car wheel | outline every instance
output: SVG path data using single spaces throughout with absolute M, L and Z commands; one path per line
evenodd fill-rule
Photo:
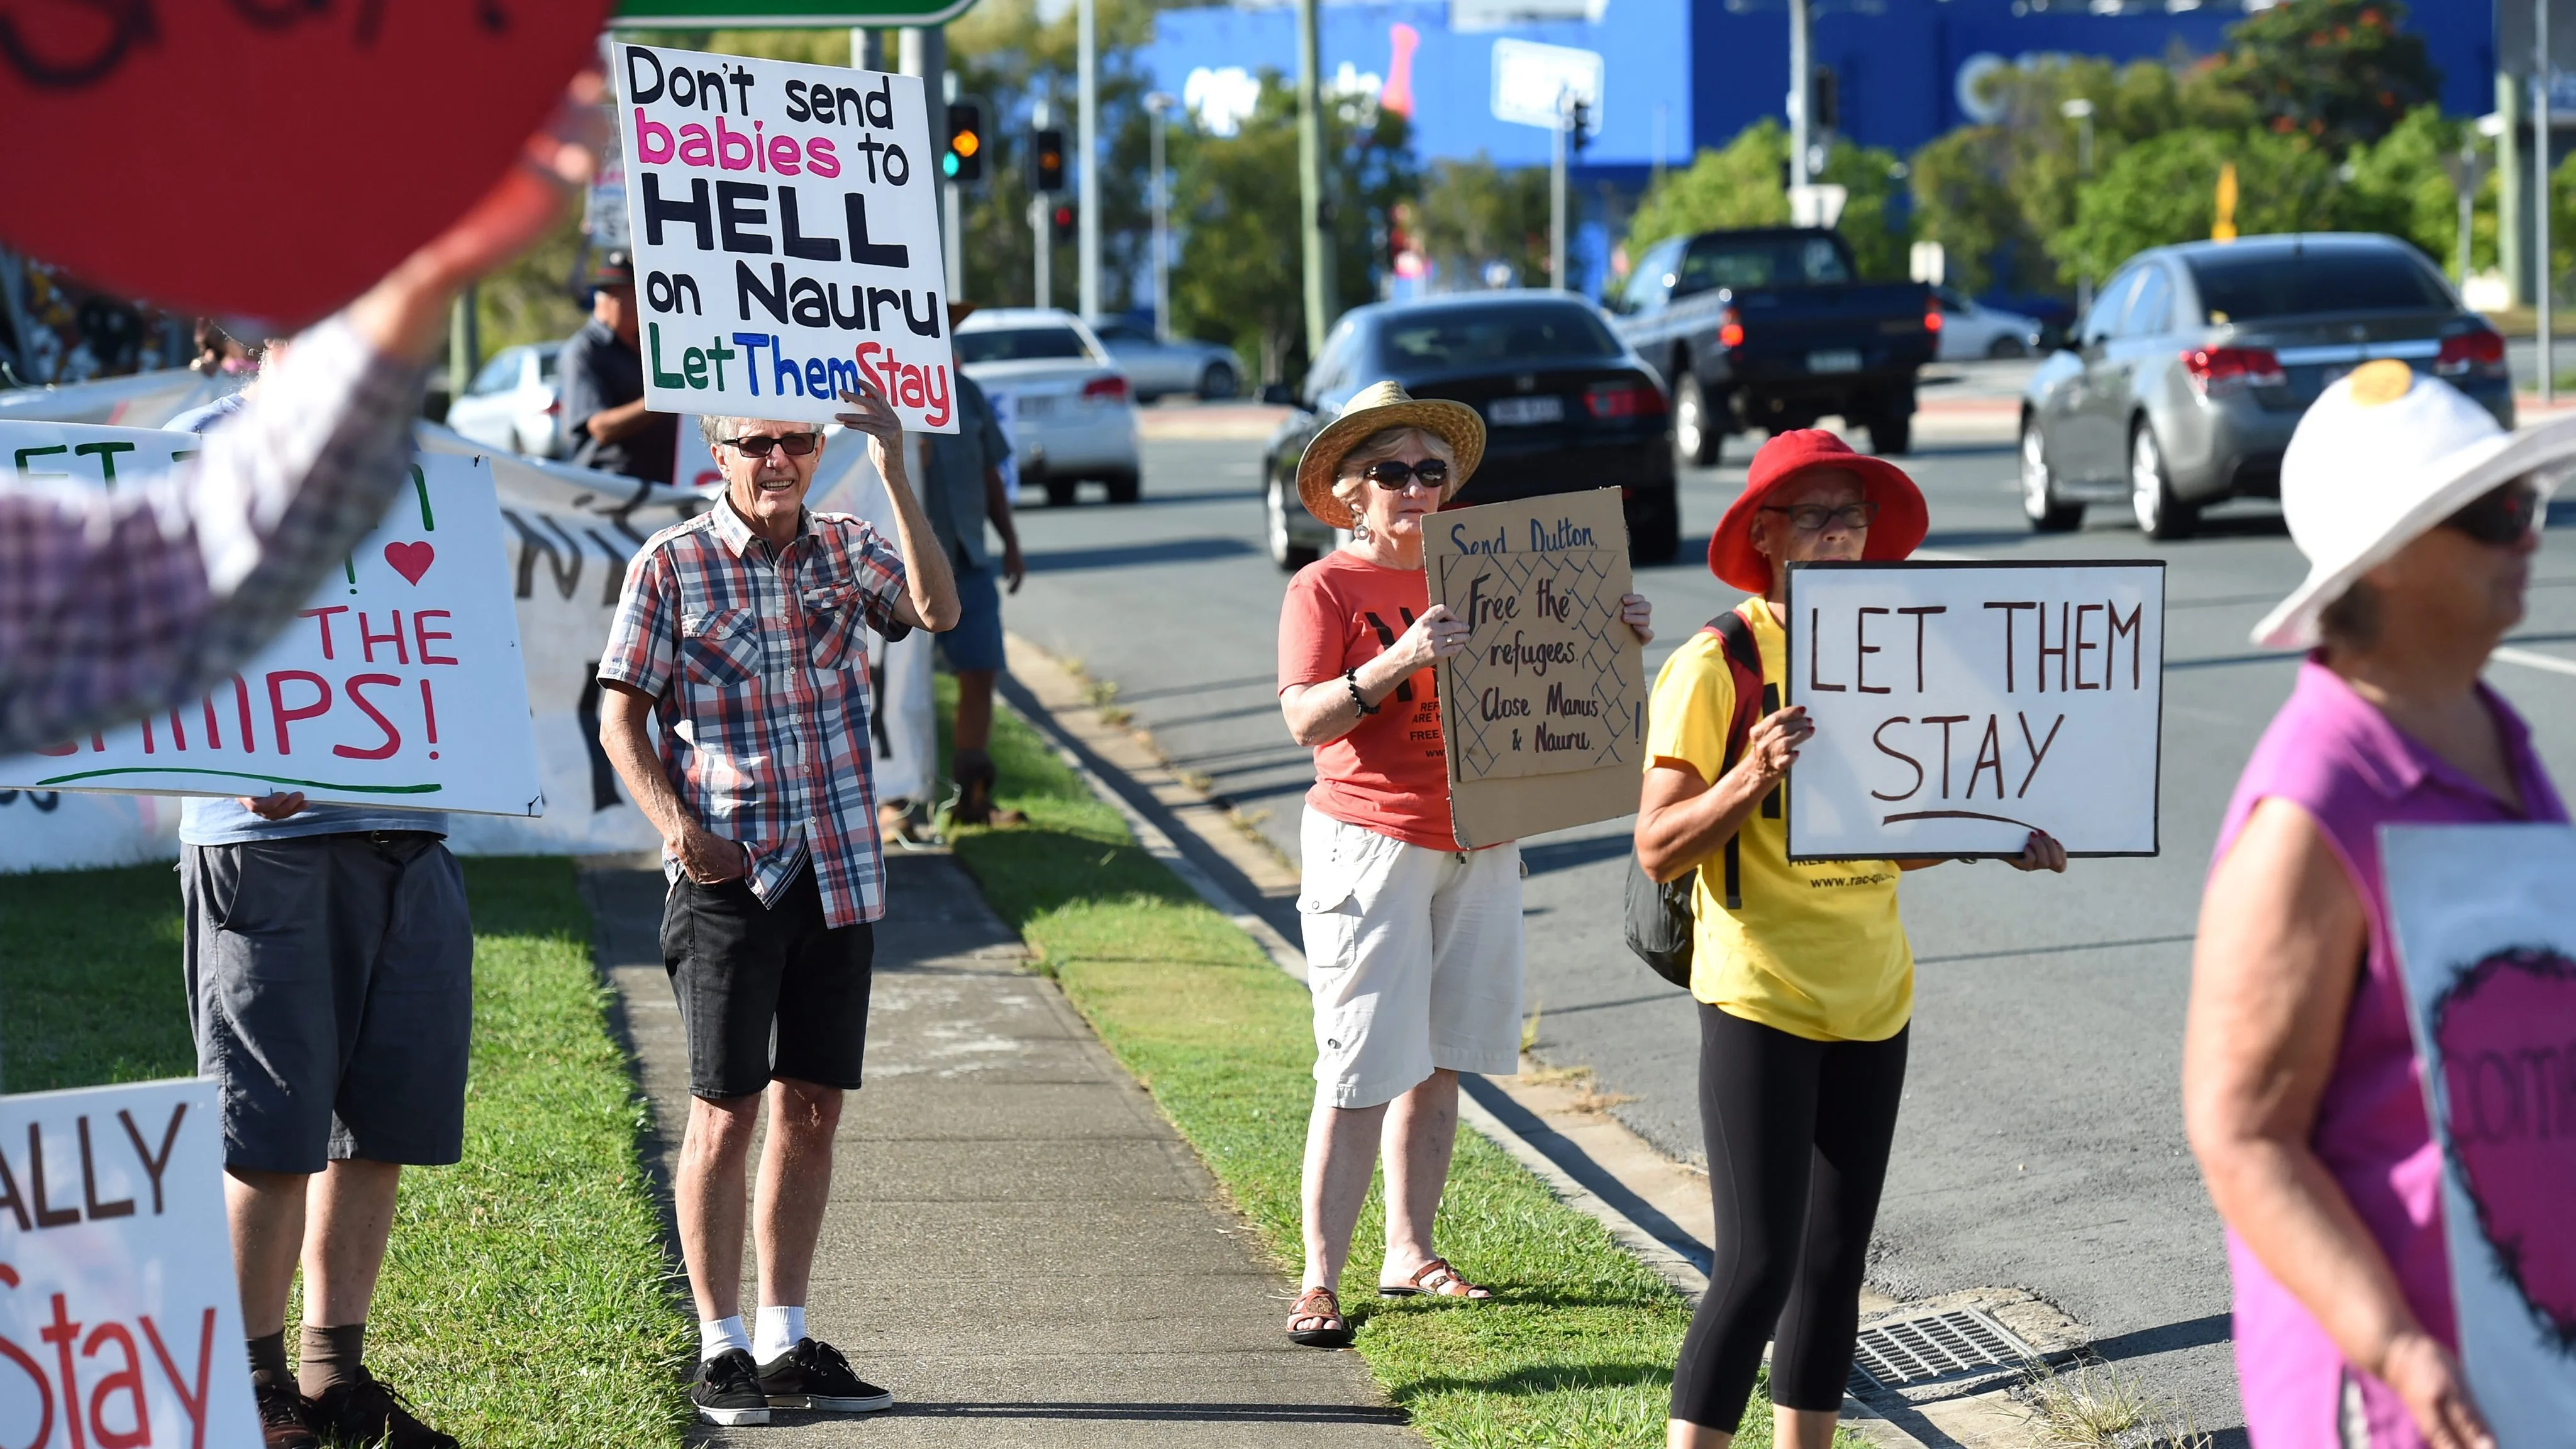
M 1677 495 L 1672 492 L 1642 497 L 1630 529 L 1630 559 L 1632 566 L 1651 566 L 1671 563 L 1680 551 L 1680 530 Z
M 1041 482 L 1049 507 L 1071 507 L 1077 502 L 1078 480 L 1067 477 L 1059 477 L 1051 474 L 1042 478 Z
M 1112 504 L 1134 504 L 1138 502 L 1141 494 L 1141 482 L 1139 472 L 1132 470 L 1110 474 L 1103 479 L 1108 502 Z
M 2007 359 L 2025 357 L 2030 349 L 2022 338 L 2008 334 L 1997 336 L 1988 347 L 1986 355 L 1993 359 Z
M 2140 530 L 2150 538 L 2161 541 L 2188 537 L 2198 521 L 2198 507 L 2175 497 L 2151 425 L 2141 420 L 2133 431 L 2131 457 L 2131 487 L 2133 511 Z
M 1880 414 L 1868 424 L 1872 453 L 1881 456 L 1901 456 L 1910 451 L 1911 413 L 1901 414 Z
M 1223 362 L 1213 362 L 1206 367 L 1198 379 L 1197 394 L 1201 400 L 1225 400 L 1235 398 L 1239 389 L 1239 380 L 1234 369 Z
M 2024 420 L 2020 444 L 2021 493 L 2026 518 L 2034 532 L 2048 533 L 2070 531 L 2080 526 L 2084 511 L 2082 503 L 2061 503 L 2055 496 L 2053 476 L 2046 460 L 2044 434 L 2036 418 Z
M 1285 484 L 1274 476 L 1267 485 L 1264 494 L 1265 539 L 1270 559 L 1283 572 L 1292 573 L 1315 561 L 1319 555 L 1315 547 L 1297 542 L 1291 531 L 1290 505 Z
M 1675 448 L 1678 460 L 1686 466 L 1704 467 L 1717 465 L 1722 454 L 1722 435 L 1710 419 L 1704 391 L 1697 377 L 1685 369 L 1674 389 L 1673 411 Z

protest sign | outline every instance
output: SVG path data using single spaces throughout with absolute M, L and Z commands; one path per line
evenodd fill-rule
M 922 81 L 916 77 L 619 44 L 615 72 L 633 250 L 643 310 L 644 399 L 654 410 L 829 422 L 861 378 L 883 391 L 912 431 L 957 432 L 936 189 L 937 164 Z
M 249 795 L 298 790 L 315 801 L 516 815 L 542 813 L 526 687 L 492 470 L 481 458 L 418 455 L 406 490 L 285 632 L 244 669 L 202 698 L 126 726 L 0 762 L 0 786 L 35 791 Z M 58 424 L 0 424 L 0 452 L 26 473 L 96 466 L 100 486 L 166 467 L 201 446 L 196 435 Z
M 241 1353 L 243 1335 L 223 1200 L 220 1108 L 213 1082 L 184 1080 L 0 1097 L 0 1443 L 31 1449 L 256 1449 L 262 1440 Z
M 2576 831 L 2562 825 L 2385 826 L 2380 833 L 2386 892 L 2430 1119 L 2442 1153 L 2442 1214 L 2462 1362 L 2479 1405 L 2504 1449 L 2563 1443 L 2576 1417 L 2576 1235 L 2568 1231 L 2576 1190 L 2576 914 L 2567 903 L 2567 882 L 2576 878 Z
M 2047 831 L 2073 855 L 2156 854 L 2163 645 L 2162 563 L 1793 563 L 1788 582 L 1787 704 L 1805 706 L 1816 730 L 1787 777 L 1788 857 L 1794 861 L 1930 856 L 2017 856 L 2033 829 Z
M 1627 541 L 1619 492 L 1605 489 L 1444 511 L 1424 521 L 1424 547 L 1430 599 L 1470 626 L 1469 642 L 1438 673 L 1440 719 L 1451 779 L 1453 828 L 1460 844 L 1475 847 L 1629 813 L 1637 807 L 1646 696 L 1640 643 L 1620 616 L 1622 598 L 1630 589 Z

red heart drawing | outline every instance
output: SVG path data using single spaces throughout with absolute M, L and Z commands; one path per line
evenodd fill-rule
M 2552 950 L 2523 948 L 2497 953 L 2463 972 L 2432 1007 L 2433 1032 L 2441 1052 L 2451 1151 L 2500 1274 L 2514 1285 L 2540 1328 L 2564 1352 L 2576 1357 L 2576 1235 L 2568 1231 L 2568 1204 L 2576 1201 L 2576 963 Z
M 406 543 L 390 543 L 382 550 L 387 562 L 410 583 L 416 586 L 432 565 L 434 558 L 434 547 L 426 541 Z

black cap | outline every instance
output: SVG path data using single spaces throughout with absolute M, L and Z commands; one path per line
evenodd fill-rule
M 593 271 L 590 283 L 595 286 L 632 285 L 635 279 L 631 255 L 626 249 L 613 249 L 602 254 Z

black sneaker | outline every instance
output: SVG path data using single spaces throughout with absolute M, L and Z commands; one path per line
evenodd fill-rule
M 733 1348 L 711 1360 L 702 1361 L 689 1389 L 689 1397 L 703 1421 L 724 1426 L 767 1425 L 771 1400 L 764 1394 L 758 1373 L 748 1352 Z
M 406 1397 L 360 1367 L 355 1378 L 335 1384 L 309 1403 L 308 1419 L 328 1443 L 375 1449 L 459 1449 L 459 1440 L 420 1422 Z
M 321 1442 L 307 1419 L 307 1404 L 291 1381 L 275 1382 L 254 1375 L 255 1404 L 265 1449 L 319 1449 Z
M 759 1386 L 769 1406 L 849 1413 L 877 1412 L 891 1407 L 891 1393 L 859 1379 L 839 1350 L 810 1337 L 801 1340 L 784 1354 L 759 1368 Z

